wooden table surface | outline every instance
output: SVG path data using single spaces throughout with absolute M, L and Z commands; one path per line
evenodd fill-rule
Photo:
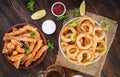
M 57 18 L 53 16 L 50 10 L 52 4 L 57 1 L 61 1 L 62 2 L 66 5 L 67 9 L 67 10 L 72 9 L 78 8 L 82 0 L 36 0 L 35 9 L 35 11 L 34 12 L 41 9 L 45 9 L 47 11 L 47 15 L 43 18 L 36 21 L 33 21 L 30 17 L 33 12 L 29 11 L 26 7 L 26 2 L 27 4 L 28 0 L 0 0 L 0 52 L 0 77 L 38 77 L 36 73 L 40 70 L 44 70 L 50 65 L 55 63 L 57 53 L 59 48 L 58 45 L 58 36 L 62 26 L 62 22 L 57 21 L 56 19 Z M 24 22 L 33 24 L 38 27 L 41 31 L 41 25 L 43 21 L 48 20 L 46 19 L 51 19 L 55 21 L 57 26 L 57 29 L 55 33 L 51 35 L 46 35 L 45 33 L 46 38 L 51 40 L 55 45 L 55 49 L 51 51 L 52 50 L 48 50 L 47 54 L 43 62 L 36 67 L 31 69 L 25 70 L 19 69 L 21 70 L 16 70 L 13 66 L 6 61 L 2 53 L 2 39 L 4 34 L 11 26 L 15 24 Z M 86 0 L 86 10 L 96 14 L 102 15 L 117 21 L 119 25 L 117 31 L 116 36 L 108 54 L 105 64 L 102 71 L 101 77 L 120 77 L 120 40 L 120 1 L 118 0 Z M 80 73 L 66 68 L 65 67 L 66 77 L 71 77 L 71 75 L 78 73 L 78 74 Z M 83 76 L 88 77 L 90 77 L 91 76 L 85 75 Z

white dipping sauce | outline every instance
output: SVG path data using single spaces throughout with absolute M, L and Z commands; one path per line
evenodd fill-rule
M 74 77 L 84 77 L 80 75 L 73 75 L 75 76 L 71 76 Z
M 44 33 L 49 34 L 53 34 L 54 33 L 56 29 L 56 25 L 54 21 L 52 20 L 47 20 L 43 22 L 42 25 L 42 29 Z

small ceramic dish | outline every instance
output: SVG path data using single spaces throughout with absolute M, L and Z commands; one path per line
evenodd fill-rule
M 52 14 L 57 17 L 62 16 L 66 13 L 66 6 L 61 2 L 56 2 L 52 5 L 51 10 Z

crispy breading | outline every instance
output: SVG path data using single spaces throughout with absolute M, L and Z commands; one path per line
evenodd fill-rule
M 18 29 L 14 27 L 12 30 L 14 32 L 18 30 Z
M 19 37 L 15 36 L 6 36 L 2 39 L 5 41 L 6 40 L 11 40 L 12 39 L 20 41 L 25 41 L 32 42 L 36 40 L 32 38 L 31 38 L 18 36 Z
M 24 42 L 25 46 L 28 48 L 30 46 L 29 42 L 25 41 Z
M 27 67 L 32 63 L 32 59 L 28 59 L 25 63 L 25 67 Z
M 38 50 L 39 50 L 42 45 L 42 41 L 44 41 L 39 39 L 36 45 L 32 51 L 32 55 L 30 59 L 25 62 L 25 66 L 28 67 L 32 62 L 33 58 L 36 54 Z
M 17 40 L 11 39 L 11 42 L 15 45 L 20 45 L 18 46 L 22 47 L 22 44 Z
M 7 58 L 10 60 L 13 61 L 21 60 L 25 55 L 26 54 L 19 54 L 17 55 L 13 56 L 15 55 L 13 55 Z
M 28 60 L 32 57 L 32 54 L 28 54 L 30 55 L 26 55 L 22 60 L 21 64 L 25 64 L 23 63 Z
M 37 43 L 32 52 L 32 56 L 33 58 L 38 50 L 39 50 L 43 43 L 42 42 L 44 41 L 39 39 Z
M 37 53 L 33 59 L 33 61 L 35 61 L 41 57 L 44 52 L 48 49 L 48 46 L 46 45 L 42 47 Z
M 22 37 L 26 37 L 30 38 L 31 37 L 30 33 L 26 32 L 28 33 L 25 33 L 18 36 Z
M 20 60 L 18 60 L 13 63 L 13 64 L 16 68 L 17 69 L 18 69 L 20 64 Z
M 16 50 L 12 52 L 12 55 L 17 55 L 18 53 Z
M 31 42 L 29 47 L 30 49 L 31 52 L 35 46 L 36 42 L 37 41 L 32 41 L 34 42 Z
M 37 37 L 37 39 L 41 39 L 40 36 L 39 32 L 36 30 L 34 31 Z
M 27 25 L 25 26 L 24 27 L 19 29 L 19 30 L 13 32 L 7 33 L 5 34 L 7 35 L 11 35 L 9 36 L 13 35 L 11 36 L 15 35 L 19 35 L 23 33 L 28 30 L 33 30 L 34 31 L 38 29 L 31 27 L 33 26 Z

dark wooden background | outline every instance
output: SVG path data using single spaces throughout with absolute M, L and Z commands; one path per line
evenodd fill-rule
M 0 0 L 0 77 L 37 77 L 37 75 L 39 70 L 44 70 L 50 65 L 55 63 L 57 52 L 59 47 L 58 46 L 58 36 L 62 26 L 62 22 L 56 21 L 56 19 L 52 14 L 50 10 L 52 4 L 57 1 L 61 1 L 62 2 L 66 5 L 67 9 L 73 9 L 78 8 L 82 0 L 36 0 L 35 9 L 35 11 L 34 12 L 41 9 L 45 9 L 47 11 L 47 15 L 43 18 L 39 20 L 35 21 L 33 21 L 30 17 L 33 12 L 29 11 L 26 7 L 26 2 L 27 4 L 28 0 Z M 23 69 L 17 70 L 11 65 L 6 61 L 2 53 L 2 39 L 5 32 L 13 25 L 19 23 L 25 22 L 33 24 L 37 26 L 41 31 L 41 25 L 43 21 L 48 20 L 46 19 L 51 19 L 55 21 L 57 26 L 57 29 L 55 33 L 51 35 L 45 35 L 47 39 L 49 39 L 55 44 L 55 48 L 53 51 L 49 50 L 48 51 L 44 61 L 41 64 L 34 68 L 26 70 L 21 70 Z M 107 17 L 117 21 L 119 25 L 117 31 L 116 36 L 108 54 L 105 64 L 102 71 L 101 77 L 120 77 L 120 40 L 120 1 L 118 0 L 85 0 L 86 2 L 86 10 L 96 14 L 99 14 Z M 78 73 L 78 74 L 80 73 L 66 68 L 65 67 L 66 77 L 71 77 L 71 75 Z M 88 75 L 83 75 L 86 77 L 91 77 Z

